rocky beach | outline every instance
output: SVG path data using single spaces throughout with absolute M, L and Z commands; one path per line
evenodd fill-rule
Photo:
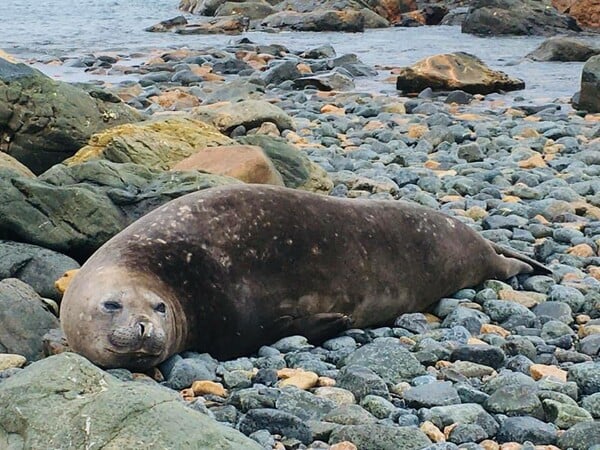
M 76 25 L 46 29 L 52 18 L 42 11 L 44 32 L 15 22 L 15 34 L 0 45 L 0 449 L 287 449 L 374 450 L 453 449 L 600 450 L 600 4 L 595 0 L 570 2 L 527 0 L 417 2 L 406 0 L 249 1 L 191 0 L 103 4 L 90 0 L 88 10 L 98 15 L 87 33 Z M 79 267 L 107 240 L 160 205 L 192 192 L 233 183 L 267 183 L 335 197 L 414 202 L 457 218 L 494 243 L 538 260 L 552 271 L 552 275 L 521 275 L 505 280 L 489 280 L 440 300 L 432 310 L 404 314 L 382 328 L 348 330 L 321 343 L 310 342 L 302 335 L 289 336 L 236 360 L 218 361 L 207 351 L 178 353 L 146 373 L 100 368 L 70 350 L 61 332 L 59 310 L 62 296 Z M 131 17 L 128 23 L 115 12 L 122 6 Z M 8 16 L 24 13 L 14 4 Z

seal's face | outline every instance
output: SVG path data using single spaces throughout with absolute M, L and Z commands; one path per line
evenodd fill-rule
M 147 283 L 136 277 L 125 279 L 117 273 L 107 274 L 96 274 L 97 283 L 94 291 L 89 286 L 79 287 L 75 279 L 65 295 L 61 309 L 62 322 L 66 337 L 74 351 L 82 354 L 99 366 L 106 368 L 122 367 L 135 370 L 143 370 L 158 364 L 168 357 L 173 348 L 168 344 L 174 340 L 170 332 L 173 328 L 172 312 L 169 303 L 154 290 L 146 287 Z M 76 303 L 76 308 L 71 304 Z

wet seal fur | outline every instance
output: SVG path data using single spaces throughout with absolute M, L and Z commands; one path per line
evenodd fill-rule
M 520 273 L 548 272 L 541 264 L 515 252 L 499 248 L 456 219 L 424 207 L 400 201 L 353 200 L 328 197 L 280 187 L 249 185 L 233 185 L 194 192 L 165 204 L 129 226 L 101 247 L 82 267 L 65 293 L 61 306 L 61 324 L 71 347 L 101 366 L 146 369 L 185 349 L 207 352 L 221 359 L 247 354 L 286 335 L 301 334 L 313 341 L 322 341 L 352 326 L 361 328 L 389 324 L 401 313 L 421 311 L 456 291 L 491 278 L 505 279 Z

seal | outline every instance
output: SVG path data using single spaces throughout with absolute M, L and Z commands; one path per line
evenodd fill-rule
M 548 270 L 532 259 L 497 247 L 457 219 L 421 206 L 401 201 L 339 199 L 276 186 L 239 184 L 195 192 L 169 202 L 136 221 L 106 243 L 87 260 L 68 287 L 61 304 L 61 324 L 71 348 L 104 368 L 122 367 L 144 370 L 183 350 L 205 351 L 221 359 L 247 354 L 286 335 L 301 334 L 318 343 L 350 327 L 366 327 L 390 324 L 401 313 L 421 311 L 456 291 L 491 278 L 504 279 L 520 273 Z

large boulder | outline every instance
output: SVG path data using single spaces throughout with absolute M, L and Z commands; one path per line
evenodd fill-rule
M 417 2 L 414 0 L 366 0 L 362 1 L 356 0 L 283 0 L 277 4 L 277 9 L 281 11 L 293 11 L 305 13 L 317 10 L 325 10 L 340 11 L 349 10 L 360 11 L 366 8 L 392 23 L 399 21 L 402 14 L 417 9 Z
M 596 29 L 600 28 L 600 0 L 553 0 L 552 3 L 555 8 L 561 12 L 575 18 L 580 26 L 588 28 Z
M 55 286 L 55 282 L 67 271 L 79 268 L 77 261 L 65 255 L 39 246 L 4 240 L 0 240 L 0 279 L 17 278 L 29 285 L 41 296 L 59 301 L 62 295 Z
M 192 110 L 192 115 L 198 119 L 211 124 L 218 128 L 222 133 L 229 133 L 239 126 L 243 126 L 247 130 L 259 127 L 265 122 L 271 122 L 277 125 L 277 128 L 281 131 L 295 128 L 293 120 L 287 113 L 280 108 L 264 100 L 247 100 L 234 103 L 226 102 L 197 107 Z
M 600 55 L 597 55 L 590 58 L 584 65 L 582 70 L 580 95 L 578 104 L 578 108 L 593 113 L 600 113 Z
M 236 145 L 232 146 L 209 147 L 199 151 L 175 165 L 172 170 L 178 171 L 197 170 L 220 175 L 230 176 L 247 183 L 269 184 L 283 186 L 283 179 L 272 162 L 260 147 L 248 145 Z
M 277 170 L 281 174 L 285 186 L 324 194 L 330 193 L 333 188 L 333 182 L 325 170 L 314 162 L 310 161 L 308 157 L 301 151 L 294 146 L 288 143 L 285 139 L 264 135 L 250 135 L 237 139 L 241 144 L 260 146 L 273 163 Z
M 215 12 L 215 16 L 233 16 L 235 15 L 247 17 L 252 20 L 261 19 L 276 12 L 275 8 L 267 2 L 263 0 L 252 0 L 254 1 L 236 2 L 228 1 L 222 4 Z
M 230 178 L 195 172 L 167 172 L 151 169 L 135 164 L 120 164 L 107 161 L 92 161 L 72 166 L 56 165 L 36 179 L 25 178 L 13 171 L 0 168 L 0 239 L 13 239 L 55 250 L 80 260 L 84 259 L 110 238 L 136 219 L 170 200 L 194 191 L 236 181 Z
M 527 58 L 537 61 L 558 61 L 565 62 L 574 61 L 581 62 L 586 61 L 591 57 L 600 54 L 600 48 L 596 48 L 588 44 L 584 41 L 572 38 L 561 36 L 548 38 L 533 51 L 526 55 Z
M 60 162 L 73 154 L 86 143 L 92 134 L 114 125 L 142 120 L 140 114 L 113 96 L 102 95 L 100 91 L 87 92 L 80 88 L 66 83 L 53 80 L 39 71 L 24 64 L 14 64 L 0 58 L 0 150 L 14 157 L 37 174 Z
M 187 407 L 177 393 L 156 384 L 121 381 L 98 368 L 81 356 L 71 353 L 63 353 L 35 363 L 0 384 L 0 448 L 102 449 L 107 450 L 142 448 L 151 450 L 192 448 L 197 449 L 237 449 L 260 450 L 262 447 L 236 430 L 222 425 L 207 416 Z
M 26 177 L 35 177 L 35 174 L 24 165 L 17 160 L 13 157 L 3 152 L 0 152 L 0 167 L 7 168 L 15 171 Z
M 365 25 L 365 16 L 361 11 L 349 10 L 338 11 L 334 10 L 319 9 L 317 10 L 303 13 L 294 11 L 282 11 L 265 17 L 261 23 L 263 27 L 289 30 L 296 31 L 306 31 L 315 32 L 326 31 L 349 32 L 359 32 L 364 31 Z
M 559 13 L 547 0 L 472 0 L 467 15 L 462 24 L 462 32 L 478 35 L 552 35 L 561 33 L 581 31 L 574 18 Z
M 232 140 L 221 133 L 213 126 L 186 116 L 175 116 L 160 118 L 151 121 L 135 124 L 127 124 L 115 127 L 93 135 L 86 146 L 82 148 L 72 157 L 64 161 L 68 166 L 88 161 L 102 159 L 122 163 L 133 163 L 156 169 L 167 170 L 180 161 L 188 157 L 199 150 L 206 147 L 233 144 Z
M 406 92 L 415 93 L 429 87 L 434 90 L 462 90 L 472 94 L 487 94 L 502 90 L 507 91 L 523 89 L 526 85 L 522 80 L 510 77 L 503 72 L 492 70 L 476 57 L 470 54 L 462 52 L 435 55 L 421 60 L 409 67 L 402 68 L 394 73 L 398 75 L 396 85 L 397 89 Z
M 31 287 L 18 279 L 8 278 L 0 281 L 0 353 L 9 353 L 22 355 L 29 360 L 37 360 L 43 358 L 43 346 L 42 338 L 49 330 L 59 328 L 58 318 L 47 309 L 41 297 Z

